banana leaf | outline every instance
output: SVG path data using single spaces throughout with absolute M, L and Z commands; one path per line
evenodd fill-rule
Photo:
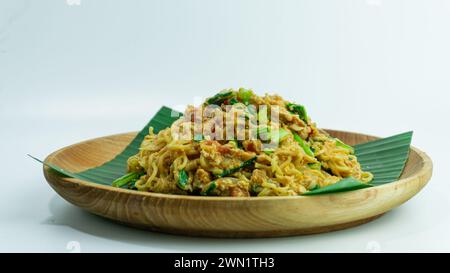
M 324 187 L 315 189 L 305 193 L 302 195 L 314 195 L 328 193 L 335 193 L 339 192 L 355 190 L 370 187 L 374 186 L 373 185 L 366 183 L 364 183 L 351 177 L 348 177 L 343 179 L 336 183 L 329 186 Z
M 47 166 L 57 172 L 65 176 L 96 183 L 106 185 L 111 185 L 114 180 L 125 175 L 127 168 L 127 159 L 133 155 L 138 153 L 140 145 L 144 138 L 149 132 L 149 128 L 153 127 L 155 133 L 156 133 L 170 126 L 173 122 L 179 118 L 182 114 L 165 106 L 163 106 L 150 121 L 137 135 L 127 147 L 111 161 L 107 162 L 100 166 L 77 173 L 70 172 L 52 164 L 44 162 L 34 157 L 30 156 L 31 157 Z
M 399 178 L 403 170 L 409 155 L 410 144 L 412 137 L 412 131 L 390 137 L 355 145 L 355 153 L 364 171 L 371 171 L 374 175 L 374 179 L 371 183 L 367 184 L 352 178 L 346 178 L 330 186 L 315 189 L 304 194 L 305 195 L 311 195 L 333 193 L 354 190 L 383 184 L 395 181 Z M 172 123 L 180 117 L 181 113 L 164 106 L 163 106 L 150 121 L 137 135 L 127 147 L 112 160 L 98 167 L 92 168 L 82 172 L 74 173 L 31 156 L 34 159 L 42 163 L 57 172 L 65 176 L 100 184 L 107 185 L 111 185 L 112 182 L 126 173 L 127 159 L 131 156 L 138 153 L 140 144 L 149 131 L 149 127 L 153 127 L 156 133 L 172 125 Z
M 356 145 L 353 147 L 359 163 L 361 164 L 362 170 L 370 172 L 374 175 L 374 179 L 368 184 L 352 178 L 345 178 L 332 185 L 321 188 L 315 189 L 302 195 L 311 195 L 338 192 L 353 190 L 384 184 L 398 180 L 402 173 L 409 155 L 410 146 L 413 132 L 411 131 L 405 133 Z

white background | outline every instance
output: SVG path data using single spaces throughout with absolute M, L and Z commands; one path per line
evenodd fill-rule
M 450 1 L 441 0 L 415 1 L 386 0 L 306 1 L 174 1 L 130 1 L 80 0 L 80 5 L 70 5 L 64 0 L 42 1 L 0 0 L 0 162 L 1 174 L 0 207 L 0 251 L 67 252 L 80 246 L 82 252 L 111 251 L 161 252 L 184 251 L 220 252 L 226 251 L 253 252 L 345 252 L 450 251 L 450 188 L 448 160 L 450 68 Z M 276 92 L 289 99 L 306 105 L 311 116 L 322 127 L 361 132 L 383 137 L 414 129 L 413 144 L 428 153 L 434 161 L 434 175 L 428 186 L 409 202 L 371 223 L 351 229 L 320 235 L 284 238 L 240 240 L 195 238 L 154 233 L 121 226 L 78 209 L 60 198 L 46 183 L 39 164 L 26 157 L 27 152 L 42 158 L 56 149 L 87 139 L 116 133 L 139 130 L 161 105 L 179 106 L 215 93 L 223 88 L 241 86 L 255 89 L 256 93 Z

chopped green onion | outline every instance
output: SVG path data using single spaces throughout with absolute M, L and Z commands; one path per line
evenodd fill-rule
M 118 178 L 112 182 L 112 186 L 115 187 L 121 187 L 125 186 L 129 184 L 135 180 L 136 180 L 143 174 L 135 172 L 130 172 L 132 173 L 128 173 L 123 176 L 119 178 Z
M 247 167 L 253 164 L 256 159 L 256 157 L 253 157 L 252 159 L 245 161 L 239 166 L 238 167 L 226 170 L 224 170 L 221 174 L 215 175 L 218 177 L 223 177 L 227 176 L 231 174 L 239 171 L 246 167 Z
M 291 112 L 295 114 L 299 115 L 300 119 L 301 119 L 307 123 L 308 117 L 305 107 L 301 105 L 290 103 L 289 102 L 286 106 L 290 112 Z
M 249 89 L 240 88 L 237 95 L 240 100 L 246 105 L 248 105 L 252 96 L 253 96 L 253 91 Z
M 272 131 L 270 135 L 271 140 L 273 140 L 277 142 L 279 142 L 286 138 L 289 134 L 289 133 L 286 129 L 282 128 L 278 129 L 280 130 Z
M 133 190 L 137 190 L 136 183 L 139 179 L 136 179 L 132 180 L 128 187 L 128 188 Z
M 273 140 L 274 141 L 279 142 L 283 140 L 289 135 L 289 131 L 283 128 L 279 128 L 281 129 L 271 131 L 269 127 L 259 127 L 257 131 L 258 138 L 263 141 L 269 141 Z
M 274 150 L 272 149 L 265 149 L 263 152 L 268 155 L 270 155 L 274 153 Z
M 239 144 L 237 140 L 230 140 L 229 142 L 235 143 L 234 144 L 234 146 L 237 147 L 239 146 Z
M 257 194 L 258 193 L 259 193 L 262 187 L 261 186 L 257 184 L 253 184 L 251 188 L 251 190 L 252 192 Z
M 257 130 L 257 135 L 260 140 L 265 141 L 269 141 L 271 136 L 270 137 L 270 132 L 268 127 L 259 127 Z
M 233 140 L 235 143 L 237 148 L 242 149 L 243 147 L 243 146 L 242 142 L 237 140 Z
M 351 146 L 346 144 L 339 139 L 337 138 L 335 138 L 336 144 L 337 147 L 341 147 L 345 149 L 350 150 L 350 151 L 353 155 L 354 151 L 354 148 Z
M 186 189 L 187 182 L 188 184 L 189 177 L 186 171 L 184 169 L 180 171 L 179 170 L 177 186 L 181 189 L 184 190 Z
M 299 144 L 302 147 L 306 154 L 312 157 L 314 157 L 314 153 L 312 151 L 310 147 L 298 134 L 294 133 L 293 132 L 294 138 Z
M 232 98 L 228 100 L 228 104 L 231 105 L 233 105 L 240 102 L 235 98 Z
M 209 195 L 213 192 L 212 191 L 216 189 L 217 185 L 215 181 L 211 181 L 213 182 L 210 182 L 207 188 L 204 192 L 201 192 L 201 195 Z
M 242 142 L 237 140 L 230 140 L 230 142 L 234 143 L 235 147 L 238 148 L 242 149 L 243 147 Z
M 316 170 L 320 170 L 321 168 L 321 163 L 319 162 L 315 163 L 308 163 L 308 167 L 311 169 Z
M 227 99 L 231 98 L 233 94 L 233 91 L 230 89 L 225 89 L 220 92 L 207 100 L 207 104 L 210 104 L 219 105 Z

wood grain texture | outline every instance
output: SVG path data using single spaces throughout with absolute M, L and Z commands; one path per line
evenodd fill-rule
M 47 167 L 44 167 L 44 174 L 51 187 L 60 195 L 71 203 L 98 215 L 132 226 L 163 232 L 199 236 L 222 237 L 272 237 L 319 233 L 342 229 L 366 223 L 409 200 L 427 184 L 432 174 L 432 161 L 426 154 L 412 146 L 404 172 L 398 181 L 380 186 L 348 192 L 313 196 L 279 197 L 222 197 L 182 196 L 134 191 L 110 187 L 61 176 Z M 64 148 L 49 155 L 46 160 L 67 170 L 75 172 L 98 166 L 111 159 L 123 150 L 137 133 L 128 133 L 90 140 Z M 377 139 L 376 137 L 355 133 L 331 130 L 327 130 L 332 135 L 351 145 Z

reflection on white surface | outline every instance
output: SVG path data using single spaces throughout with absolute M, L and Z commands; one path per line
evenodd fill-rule
M 64 201 L 56 195 L 50 200 L 49 207 L 51 216 L 43 221 L 43 225 L 59 226 L 79 232 L 84 236 L 121 243 L 137 246 L 136 251 L 146 251 L 150 252 L 157 251 L 182 252 L 219 252 L 223 251 L 236 252 L 274 252 L 294 252 L 307 250 L 320 252 L 324 250 L 319 247 L 328 243 L 329 251 L 336 251 L 382 252 L 379 241 L 370 240 L 366 242 L 361 234 L 375 231 L 381 227 L 387 225 L 395 219 L 400 221 L 404 212 L 393 211 L 367 224 L 350 229 L 325 234 L 280 238 L 244 239 L 228 239 L 193 237 L 160 233 L 137 229 L 125 226 L 89 213 Z M 83 242 L 83 249 L 92 250 L 92 242 Z M 389 242 L 392 236 L 384 235 L 375 239 Z M 104 251 L 120 251 L 116 249 L 108 249 L 101 246 L 95 246 Z M 353 243 L 341 244 L 346 240 L 353 240 Z M 427 225 L 422 225 L 423 229 Z

